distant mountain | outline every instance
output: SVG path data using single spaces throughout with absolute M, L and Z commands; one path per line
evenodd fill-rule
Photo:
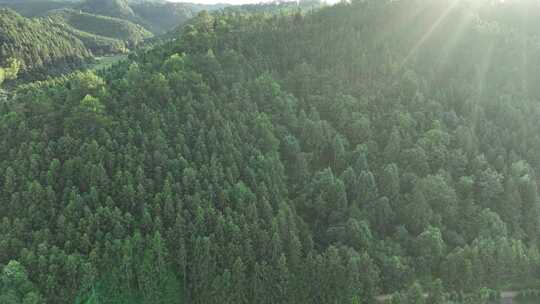
M 129 21 L 143 27 L 150 32 L 156 35 L 162 34 L 178 26 L 183 24 L 199 12 L 203 10 L 213 11 L 227 7 L 227 4 L 221 4 L 207 5 L 191 3 L 175 3 L 162 0 L 94 0 L 74 1 L 58 0 L 60 1 L 42 0 L 0 0 L 0 7 L 11 8 L 26 17 L 32 17 L 50 15 L 60 9 L 69 9 L 94 15 L 105 16 Z
M 129 1 L 125 0 L 87 0 L 74 7 L 89 13 L 108 16 L 116 18 L 128 20 L 142 26 L 154 34 L 162 34 L 178 26 L 183 24 L 202 10 L 214 10 L 226 7 L 227 6 L 222 4 L 216 5 L 204 5 L 189 3 L 176 3 L 158 0 Z
M 88 13 L 71 9 L 62 9 L 49 12 L 49 16 L 54 19 L 62 21 L 78 30 L 95 35 L 116 39 L 125 42 L 128 47 L 137 45 L 147 38 L 151 37 L 153 33 L 151 33 L 141 26 L 130 21 L 118 18 Z
M 131 8 L 126 0 L 86 0 L 74 8 L 90 13 L 94 14 L 107 16 L 130 20 L 135 19 L 135 14 Z
M 278 1 L 264 2 L 252 4 L 247 4 L 235 6 L 230 6 L 225 8 L 226 11 L 231 12 L 254 13 L 260 13 L 264 12 L 266 13 L 279 12 L 301 10 L 308 10 L 317 9 L 322 7 L 326 4 L 319 0 L 302 0 L 300 1 Z
M 7 8 L 14 10 L 23 16 L 28 17 L 34 17 L 43 15 L 47 12 L 51 10 L 63 8 L 71 7 L 75 5 L 75 3 L 71 1 L 55 1 L 33 0 L 0 0 L 0 7 Z
M 39 73 L 46 70 L 50 73 L 80 65 L 92 57 L 92 53 L 85 46 L 83 42 L 70 32 L 64 30 L 50 18 L 44 18 L 30 19 L 23 17 L 14 11 L 9 9 L 0 9 L 0 64 L 12 57 L 19 59 L 22 63 L 21 67 L 23 74 L 30 72 Z
M 195 15 L 197 11 L 183 3 L 159 2 L 145 1 L 140 3 L 132 4 L 131 6 L 136 15 L 139 17 L 139 20 L 147 29 L 156 34 L 162 34 L 180 24 L 183 24 Z
M 187 3 L 178 3 L 176 4 L 181 4 L 186 6 L 190 8 L 195 12 L 199 12 L 203 10 L 212 11 L 219 10 L 227 7 L 231 7 L 232 5 L 224 3 L 209 4 L 205 4 L 195 3 L 185 2 Z
M 75 28 L 68 24 L 64 22 L 59 22 L 54 24 L 66 31 L 70 33 L 82 41 L 87 48 L 92 51 L 93 54 L 101 56 L 106 55 L 124 53 L 128 51 L 128 47 L 125 41 L 117 39 L 102 36 L 86 32 Z

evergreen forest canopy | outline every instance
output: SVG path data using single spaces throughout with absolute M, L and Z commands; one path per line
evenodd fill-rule
M 125 42 L 127 46 L 131 47 L 136 45 L 142 43 L 145 38 L 149 38 L 153 35 L 142 27 L 127 20 L 101 15 L 97 15 L 69 9 L 58 10 L 50 11 L 47 15 L 53 18 L 65 23 L 79 31 L 92 34 L 98 37 L 105 37 L 119 41 Z
M 53 74 L 51 70 L 64 70 L 78 66 L 89 59 L 92 55 L 82 42 L 75 36 L 59 27 L 58 24 L 48 19 L 29 19 L 21 16 L 12 10 L 0 8 L 0 67 L 9 64 L 9 59 L 16 59 L 20 62 L 21 70 L 25 72 L 32 71 L 36 74 Z
M 127 60 L 99 73 L 88 71 L 20 86 L 9 100 L 0 104 L 0 270 L 0 303 L 333 303 L 375 303 L 378 295 L 395 293 L 391 303 L 428 303 L 487 303 L 489 291 L 538 281 L 540 274 L 540 203 L 537 173 L 540 169 L 540 70 L 539 4 L 535 1 L 366 0 L 339 4 L 304 13 L 248 13 L 250 9 L 198 14 L 173 41 L 131 54 Z

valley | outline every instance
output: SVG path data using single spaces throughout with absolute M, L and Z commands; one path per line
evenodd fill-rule
M 129 3 L 124 0 L 49 1 L 21 0 L 1 0 L 0 5 L 0 41 L 4 41 L 0 47 L 0 59 L 16 58 L 22 62 L 20 79 L 39 80 L 50 76 L 57 76 L 86 66 L 94 61 L 94 57 L 107 57 L 121 55 L 135 49 L 146 39 L 163 34 L 181 26 L 203 9 L 221 8 L 222 6 L 185 4 L 176 4 L 165 2 L 153 2 Z

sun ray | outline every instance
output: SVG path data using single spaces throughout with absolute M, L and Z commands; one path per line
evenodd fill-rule
M 489 69 L 490 68 L 494 50 L 494 44 L 492 41 L 487 48 L 483 58 L 476 70 L 476 91 L 478 94 L 478 96 L 482 96 L 484 92 L 486 81 L 486 76 Z
M 431 26 L 429 27 L 411 49 L 404 58 L 400 64 L 401 67 L 405 66 L 406 63 L 413 57 L 426 41 L 434 32 L 461 0 L 451 0 L 450 6 L 449 4 L 444 10 Z
M 452 56 L 457 46 L 467 29 L 471 24 L 475 18 L 475 15 L 472 13 L 467 13 L 459 22 L 449 38 L 448 38 L 446 43 L 443 46 L 435 64 L 436 64 L 434 71 L 434 76 L 438 74 L 444 70 L 448 62 Z
M 426 8 L 425 6 L 416 6 L 416 8 L 410 12 L 407 10 L 405 14 L 401 12 L 399 14 L 395 15 L 392 21 L 385 24 L 379 32 L 375 41 L 377 45 L 384 41 L 386 41 L 391 38 L 390 36 L 395 33 L 396 30 L 405 28 L 411 24 L 413 20 L 419 17 Z
M 520 39 L 521 63 L 520 74 L 521 84 L 521 88 L 523 92 L 528 93 L 528 68 L 529 60 L 527 51 L 528 49 L 528 42 L 527 38 L 524 34 Z M 523 28 L 527 28 L 526 27 L 529 21 L 529 9 L 523 9 L 522 13 L 521 11 L 522 16 L 521 20 Z

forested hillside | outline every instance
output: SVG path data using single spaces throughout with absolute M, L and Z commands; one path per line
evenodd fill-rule
M 326 4 L 319 0 L 301 0 L 297 1 L 273 1 L 249 4 L 230 6 L 223 9 L 228 12 L 249 13 L 293 13 L 302 10 L 312 10 L 320 8 Z
M 86 72 L 20 87 L 12 100 L 0 106 L 0 266 L 0 303 L 269 303 L 299 303 L 342 304 L 375 303 L 376 295 L 396 292 L 392 304 L 441 304 L 450 296 L 458 303 L 487 304 L 487 290 L 534 282 L 540 277 L 540 205 L 537 173 L 540 169 L 540 70 L 540 38 L 517 18 L 506 18 L 508 1 L 400 0 L 366 0 L 340 4 L 304 14 L 201 13 L 170 43 L 132 54 L 130 59 L 100 73 Z M 516 0 L 515 5 L 532 15 L 540 13 L 532 2 Z
M 146 0 L 129 2 L 121 0 L 52 1 L 48 0 L 39 1 L 33 0 L 0 0 L 0 8 L 5 7 L 10 9 L 1 9 L 0 50 L 0 66 L 10 58 L 18 58 L 22 63 L 21 75 L 23 80 L 43 79 L 49 76 L 62 74 L 84 66 L 88 62 L 93 61 L 94 56 L 108 56 L 125 53 L 137 47 L 145 40 L 156 34 L 161 34 L 181 26 L 205 7 L 211 10 L 223 7 L 219 5 L 201 5 L 185 3 L 171 3 L 163 1 L 152 1 Z M 25 18 L 14 12 L 11 8 L 23 15 L 30 18 Z
M 152 37 L 152 34 L 142 27 L 127 20 L 100 15 L 97 15 L 69 9 L 63 9 L 61 10 L 55 10 L 48 13 L 48 16 L 65 23 L 78 30 L 84 32 L 98 36 L 110 38 L 126 43 L 128 46 L 132 47 L 142 42 L 146 38 Z
M 135 14 L 129 5 L 127 0 L 86 0 L 76 6 L 76 8 L 90 13 L 124 19 L 130 19 L 135 18 Z
M 206 5 L 197 5 L 189 3 L 175 3 L 164 1 L 153 1 L 149 0 L 137 1 L 115 0 L 85 0 L 74 8 L 93 14 L 102 15 L 127 20 L 137 24 L 157 35 L 162 34 L 178 26 L 182 25 L 200 11 L 205 10 L 212 10 L 220 8 L 222 6 Z
M 184 3 L 160 2 L 143 1 L 140 3 L 134 3 L 130 5 L 139 18 L 144 26 L 149 29 L 153 33 L 158 34 L 162 34 L 174 28 L 187 22 L 191 18 L 195 16 L 200 9 L 196 9 Z
M 181 25 L 201 11 L 206 10 L 210 11 L 220 9 L 227 5 L 208 5 L 188 3 L 175 3 L 164 1 L 143 0 L 139 1 L 111 0 L 62 1 L 51 0 L 0 0 L 0 8 L 11 8 L 26 17 L 40 17 L 50 15 L 57 15 L 61 11 L 64 16 L 74 20 L 77 24 L 76 29 L 89 27 L 92 29 L 88 33 L 95 34 L 96 28 L 91 27 L 97 22 L 104 22 L 102 27 L 97 29 L 103 31 L 109 27 L 116 29 L 133 23 L 156 35 L 160 35 Z M 97 43 L 106 44 L 103 40 L 97 41 L 99 37 L 92 37 Z M 103 17 L 113 17 L 104 21 Z M 118 25 L 119 19 L 123 21 Z M 133 24 L 128 27 L 133 28 Z
M 54 74 L 54 70 L 58 71 L 81 65 L 86 60 L 90 58 L 91 54 L 77 37 L 59 28 L 53 21 L 46 19 L 29 19 L 21 16 L 12 10 L 6 9 L 0 9 L 0 67 L 10 58 L 15 58 L 21 61 L 21 69 L 23 73 L 31 71 L 35 74 L 43 73 L 48 74 Z
M 71 7 L 74 5 L 74 1 L 38 0 L 0 0 L 0 7 L 13 9 L 20 14 L 25 17 L 35 17 L 44 15 L 48 11 L 62 8 Z
M 55 25 L 76 37 L 85 45 L 85 47 L 91 51 L 93 55 L 103 55 L 120 54 L 128 52 L 128 46 L 132 46 L 126 41 L 94 34 L 77 29 L 66 23 L 64 19 L 57 16 L 51 16 L 56 21 Z M 129 29 L 128 33 L 125 37 L 138 41 L 140 33 L 133 35 L 129 35 Z M 111 30 L 107 31 L 111 33 Z

